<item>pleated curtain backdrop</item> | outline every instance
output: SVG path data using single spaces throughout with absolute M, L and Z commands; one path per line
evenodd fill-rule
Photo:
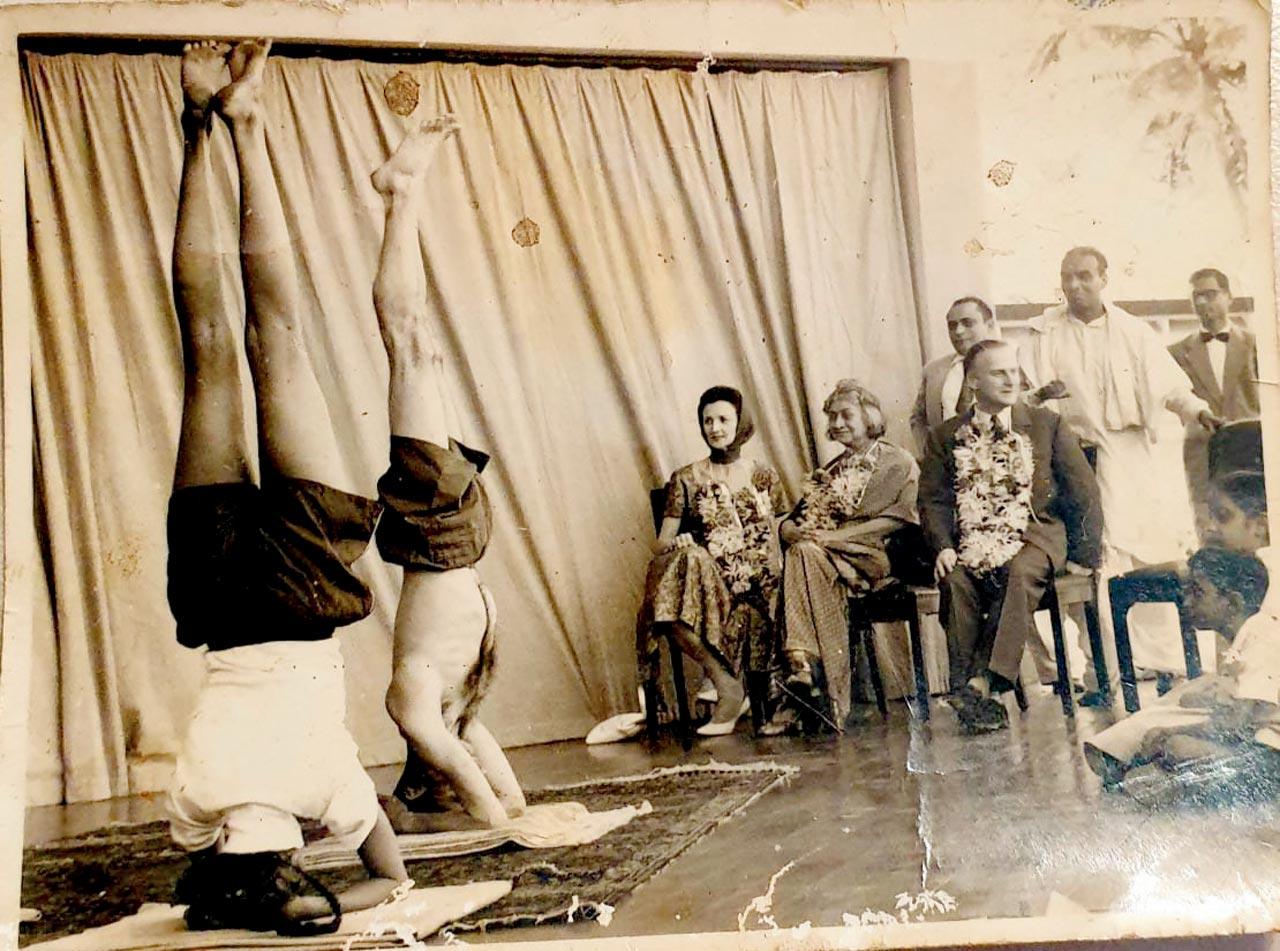
M 858 376 L 879 393 L 900 442 L 922 357 L 895 174 L 886 70 L 825 74 L 385 63 L 276 56 L 267 69 L 268 145 L 296 250 L 309 346 L 352 472 L 372 478 L 386 465 L 386 368 L 371 299 L 384 207 L 368 178 L 413 123 L 449 111 L 463 130 L 438 158 L 420 233 L 424 263 L 467 441 L 493 453 L 487 479 L 495 509 L 495 543 L 480 566 L 499 603 L 499 676 L 482 714 L 508 746 L 580 735 L 597 719 L 635 706 L 634 627 L 653 532 L 646 494 L 676 467 L 704 454 L 694 413 L 698 393 L 715 382 L 740 386 L 756 403 L 759 435 L 748 451 L 777 465 L 793 493 L 807 468 L 835 453 L 825 438 L 820 402 L 839 377 Z M 180 419 L 182 367 L 169 273 L 181 157 L 178 59 L 161 55 L 24 55 L 34 336 L 37 520 L 47 584 L 38 592 L 33 650 L 31 800 L 94 800 L 162 787 L 199 681 L 200 658 L 177 645 L 165 598 L 165 518 Z M 399 574 L 370 551 L 358 566 L 376 593 L 375 613 L 339 634 L 348 665 L 348 720 L 368 765 L 398 761 L 404 747 L 383 708 Z M 420 86 L 420 103 L 407 118 L 388 107 L 384 87 L 400 71 Z M 237 199 L 229 136 L 216 140 L 229 228 Z M 224 279 L 238 285 L 236 261 L 227 261 Z

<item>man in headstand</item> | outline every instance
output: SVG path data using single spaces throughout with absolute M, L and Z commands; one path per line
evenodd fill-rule
M 373 606 L 369 590 L 350 569 L 369 542 L 379 505 L 345 468 L 303 337 L 293 252 L 267 152 L 261 92 L 268 41 L 203 43 L 187 46 L 182 62 L 184 156 L 173 258 L 174 298 L 184 349 L 185 389 L 175 477 L 168 517 L 169 597 L 180 644 L 205 648 L 205 676 L 176 766 L 168 803 L 172 838 L 192 856 L 175 892 L 190 927 L 266 930 L 334 930 L 343 911 L 379 904 L 407 877 L 391 828 L 345 724 L 344 667 L 334 629 L 364 617 Z M 303 838 L 296 817 L 321 819 L 335 836 L 357 849 L 370 876 L 335 898 L 290 863 Z M 234 146 L 241 188 L 238 248 L 218 210 L 209 159 L 214 115 L 227 123 Z M 258 439 L 256 451 L 246 434 L 241 385 L 242 354 L 246 354 L 255 394 Z M 222 284 L 222 269 L 234 263 L 238 249 L 247 319 L 240 329 L 233 297 Z M 308 880 L 321 894 L 304 894 Z
M 488 457 L 449 438 L 456 424 L 443 370 L 444 356 L 430 322 L 418 226 L 429 164 L 440 144 L 457 129 L 453 118 L 448 116 L 427 121 L 409 133 L 390 160 L 373 175 L 373 185 L 387 199 L 386 225 L 373 295 L 390 368 L 391 467 L 378 483 L 385 510 L 376 537 L 383 558 L 406 569 L 395 622 L 392 678 L 385 704 L 409 745 L 405 770 L 387 809 L 397 831 L 414 832 L 501 825 L 525 810 L 525 798 L 500 746 L 474 715 L 492 671 L 494 607 L 474 567 L 486 548 L 491 530 L 489 505 L 478 477 Z

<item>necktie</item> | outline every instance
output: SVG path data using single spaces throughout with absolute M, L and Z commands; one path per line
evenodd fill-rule
M 1215 339 L 1224 343 L 1228 342 L 1229 336 L 1228 332 L 1213 333 L 1201 331 L 1200 336 L 1202 342 L 1207 343 Z
M 955 406 L 955 414 L 960 415 L 965 412 L 973 401 L 973 395 L 972 390 L 966 381 L 962 385 Z

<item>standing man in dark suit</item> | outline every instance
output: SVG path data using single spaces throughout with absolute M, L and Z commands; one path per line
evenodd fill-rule
M 1202 329 L 1169 346 L 1169 352 L 1191 381 L 1193 393 L 1207 403 L 1212 413 L 1228 422 L 1260 417 L 1257 386 L 1258 370 L 1255 337 L 1251 332 L 1236 325 L 1228 318 L 1232 298 L 1228 278 L 1218 269 L 1202 268 L 1191 275 L 1191 299 Z M 1184 448 L 1184 461 L 1198 529 L 1202 538 L 1209 523 L 1208 433 L 1201 426 L 1188 427 Z
M 978 297 L 963 297 L 952 303 L 946 315 L 948 333 L 954 352 L 935 359 L 925 365 L 922 382 L 909 420 L 918 452 L 923 454 L 930 429 L 968 409 L 973 399 L 972 392 L 964 385 L 963 358 L 970 347 L 982 340 L 999 339 L 1000 333 L 992 308 Z
M 954 706 L 966 731 L 997 729 L 1008 724 L 1004 707 L 990 695 L 1010 688 L 1017 677 L 1025 643 L 1036 635 L 1033 618 L 1051 575 L 1068 568 L 1068 560 L 1094 568 L 1101 560 L 1102 519 L 1097 483 L 1076 437 L 1053 411 L 1019 402 L 1022 386 L 1017 351 L 1007 343 L 987 340 L 974 345 L 964 357 L 965 380 L 976 396 L 973 408 L 930 431 L 920 482 L 922 526 L 936 554 L 935 577 L 943 591 L 943 618 L 947 630 Z

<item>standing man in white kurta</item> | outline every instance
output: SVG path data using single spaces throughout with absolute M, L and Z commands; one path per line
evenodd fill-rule
M 1192 511 L 1180 466 L 1171 469 L 1155 445 L 1170 410 L 1188 426 L 1214 430 L 1221 423 L 1204 401 L 1193 395 L 1188 381 L 1156 333 L 1145 322 L 1104 299 L 1108 265 L 1101 251 L 1081 246 L 1066 253 L 1061 264 L 1061 285 L 1067 302 L 1050 308 L 1032 322 L 1022 364 L 1037 386 L 1059 382 L 1069 394 L 1058 403 L 1058 411 L 1084 442 L 1097 447 L 1096 467 L 1105 525 L 1100 608 L 1109 652 L 1114 652 L 1106 580 L 1128 570 L 1182 558 L 1195 543 Z M 1155 671 L 1179 672 L 1184 667 L 1175 607 L 1171 605 L 1141 603 L 1132 610 L 1129 628 L 1135 665 Z M 1095 692 L 1082 702 L 1098 702 L 1091 664 L 1086 675 Z M 1117 668 L 1113 657 L 1108 657 L 1110 671 Z

